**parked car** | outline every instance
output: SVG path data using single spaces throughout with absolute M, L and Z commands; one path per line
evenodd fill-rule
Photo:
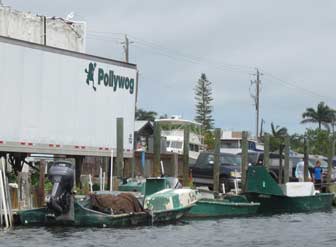
M 237 181 L 239 186 L 241 182 L 241 160 L 240 156 L 234 154 L 226 153 L 220 153 L 220 184 L 219 188 L 222 189 L 221 183 L 225 185 L 225 191 L 229 191 L 235 188 L 235 181 Z M 194 164 L 190 166 L 192 173 L 194 183 L 198 186 L 208 186 L 211 190 L 213 187 L 213 174 L 214 156 L 213 152 L 202 152 Z
M 269 172 L 272 177 L 278 182 L 279 178 L 280 158 L 281 156 L 282 162 L 282 168 L 284 168 L 284 155 L 280 156 L 280 154 L 278 153 L 270 153 L 269 156 L 270 163 L 269 164 Z M 249 165 L 257 165 L 264 164 L 264 153 L 262 152 L 248 152 L 248 161 Z M 291 181 L 295 181 L 297 180 L 294 175 L 295 169 L 293 169 L 294 165 L 294 161 L 290 159 L 289 162 L 289 180 Z M 238 154 L 241 155 L 241 154 L 242 153 Z M 281 174 L 284 175 L 284 174 L 285 173 Z
M 323 180 L 326 181 L 328 166 L 328 164 L 323 157 L 311 155 L 309 157 L 308 169 L 311 175 L 312 175 L 315 164 L 317 160 L 320 160 L 323 173 Z M 280 154 L 276 153 L 270 153 L 270 173 L 273 178 L 278 182 L 279 174 Z M 298 155 L 294 155 L 289 157 L 289 165 L 290 169 L 289 174 L 289 181 L 299 181 L 295 176 L 296 165 L 302 160 L 303 156 L 302 153 Z M 263 164 L 264 156 L 263 152 L 248 152 L 248 162 L 252 165 Z M 334 167 L 331 175 L 332 181 L 336 181 L 336 170 Z M 284 168 L 284 157 L 282 154 L 282 165 Z

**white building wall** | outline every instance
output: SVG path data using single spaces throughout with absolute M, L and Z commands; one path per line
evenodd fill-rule
M 35 15 L 29 12 L 24 12 L 13 9 L 7 6 L 0 6 L 0 35 L 13 38 L 41 44 L 44 44 L 44 26 L 43 17 Z M 51 17 L 52 18 L 47 17 L 46 26 L 46 35 L 47 45 L 64 49 L 80 52 L 85 52 L 86 26 L 86 22 L 80 22 L 68 21 L 61 18 Z

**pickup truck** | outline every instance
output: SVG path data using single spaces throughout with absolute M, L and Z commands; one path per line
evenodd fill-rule
M 240 186 L 241 180 L 241 158 L 237 155 L 226 153 L 220 153 L 220 182 L 219 187 L 221 191 L 223 188 L 222 184 L 224 184 L 226 193 L 227 192 L 235 188 L 235 182 L 236 180 L 236 185 Z M 213 187 L 213 174 L 214 156 L 213 152 L 203 152 L 199 154 L 198 158 L 194 164 L 190 165 L 190 170 L 191 168 L 194 184 L 197 186 L 208 186 L 211 190 Z

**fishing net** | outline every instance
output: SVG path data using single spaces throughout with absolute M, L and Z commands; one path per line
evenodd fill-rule
M 117 195 L 105 194 L 97 195 L 99 194 L 91 194 L 90 197 L 92 208 L 93 209 L 101 212 L 115 214 L 131 213 L 138 212 L 143 212 L 144 210 L 142 206 L 138 200 L 135 196 L 129 193 L 122 193 Z

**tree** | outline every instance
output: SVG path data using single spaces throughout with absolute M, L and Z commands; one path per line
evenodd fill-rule
M 332 109 L 327 105 L 323 102 L 320 102 L 318 105 L 316 110 L 312 108 L 307 108 L 305 112 L 302 115 L 303 121 L 302 119 L 301 123 L 318 123 L 318 128 L 320 131 L 322 126 L 323 126 L 329 131 L 330 129 L 329 124 L 333 125 L 333 121 L 335 118 L 335 110 Z
M 158 114 L 156 112 L 152 111 L 147 111 L 140 108 L 136 110 L 135 115 L 135 119 L 138 120 L 143 120 L 154 121 L 156 117 Z
M 214 121 L 212 117 L 212 112 L 213 106 L 212 108 L 211 102 L 213 101 L 212 94 L 211 82 L 209 81 L 204 73 L 202 73 L 200 78 L 197 83 L 195 89 L 196 110 L 196 114 L 195 121 L 201 124 L 202 128 L 203 134 L 212 130 Z
M 271 125 L 271 129 L 270 144 L 270 150 L 273 151 L 279 150 L 281 144 L 282 145 L 284 143 L 284 139 L 285 137 L 288 133 L 287 128 L 283 127 L 281 127 L 278 125 L 275 126 L 272 121 Z
M 287 135 L 288 131 L 287 132 L 287 128 L 283 127 L 279 128 L 281 127 L 279 125 L 275 126 L 274 125 L 272 121 L 271 126 L 272 134 L 274 137 L 283 138 Z

